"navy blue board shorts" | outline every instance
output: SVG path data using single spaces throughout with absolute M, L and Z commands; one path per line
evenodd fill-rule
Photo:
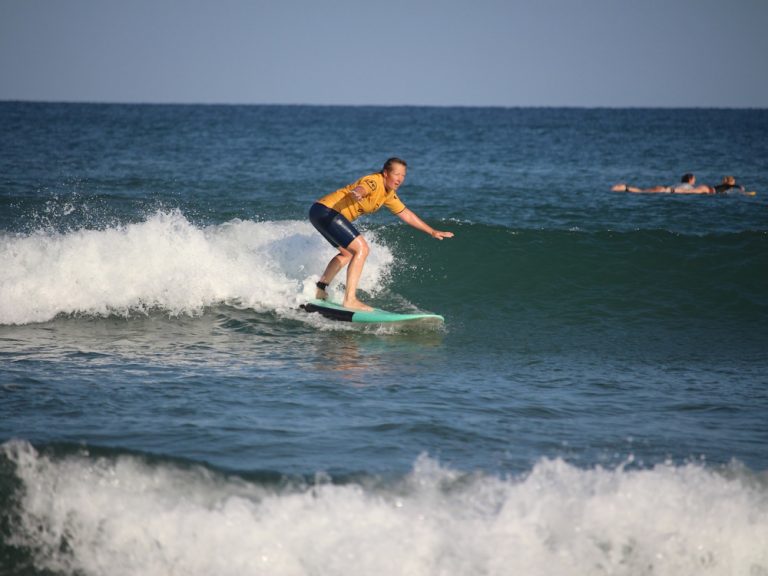
M 314 227 L 335 247 L 341 247 L 346 248 L 360 233 L 348 219 L 340 213 L 317 202 L 311 206 L 309 213 L 309 218 Z

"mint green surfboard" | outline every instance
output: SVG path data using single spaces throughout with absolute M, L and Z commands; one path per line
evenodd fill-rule
M 330 319 L 359 323 L 390 323 L 419 321 L 438 322 L 442 323 L 445 319 L 441 315 L 426 313 L 409 313 L 405 314 L 376 309 L 369 311 L 362 311 L 350 309 L 328 301 L 316 299 L 312 299 L 301 306 L 306 312 L 316 312 Z

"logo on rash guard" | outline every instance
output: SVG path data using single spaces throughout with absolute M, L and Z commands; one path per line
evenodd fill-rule
M 376 190 L 377 188 L 377 184 L 375 180 L 373 179 L 366 179 L 365 182 L 368 185 L 372 192 Z

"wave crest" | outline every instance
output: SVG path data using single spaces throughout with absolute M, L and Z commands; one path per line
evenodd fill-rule
M 408 475 L 398 480 L 371 479 L 337 483 L 322 475 L 307 484 L 264 484 L 200 467 L 185 468 L 169 462 L 150 462 L 136 455 L 98 457 L 87 454 L 42 455 L 24 441 L 11 441 L 1 447 L 22 487 L 16 494 L 13 538 L 44 568 L 84 574 L 272 574 L 490 574 L 607 574 L 632 575 L 761 574 L 768 570 L 768 552 L 764 545 L 768 527 L 766 487 L 747 471 L 737 467 L 721 474 L 698 464 L 662 464 L 650 469 L 581 469 L 558 459 L 542 459 L 521 478 L 502 478 L 454 471 L 423 455 Z
M 98 230 L 81 229 L 64 233 L 44 232 L 0 237 L 0 324 L 22 324 L 48 321 L 60 314 L 122 315 L 159 309 L 171 315 L 197 315 L 206 307 L 221 303 L 264 310 L 279 310 L 295 306 L 314 292 L 312 284 L 334 252 L 308 223 L 295 221 L 261 222 L 234 220 L 223 224 L 204 227 L 194 225 L 178 210 L 157 212 L 141 222 Z M 392 259 L 388 248 L 377 245 L 367 263 L 360 288 L 371 290 L 381 281 Z M 376 244 L 375 234 L 368 237 L 370 243 Z

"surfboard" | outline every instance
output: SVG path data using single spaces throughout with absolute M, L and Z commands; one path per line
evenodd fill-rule
M 325 317 L 335 320 L 362 323 L 391 323 L 414 322 L 433 322 L 440 323 L 445 320 L 441 315 L 426 313 L 400 313 L 377 309 L 370 311 L 363 311 L 346 308 L 340 305 L 325 300 L 313 299 L 300 306 L 306 311 L 319 313 Z

